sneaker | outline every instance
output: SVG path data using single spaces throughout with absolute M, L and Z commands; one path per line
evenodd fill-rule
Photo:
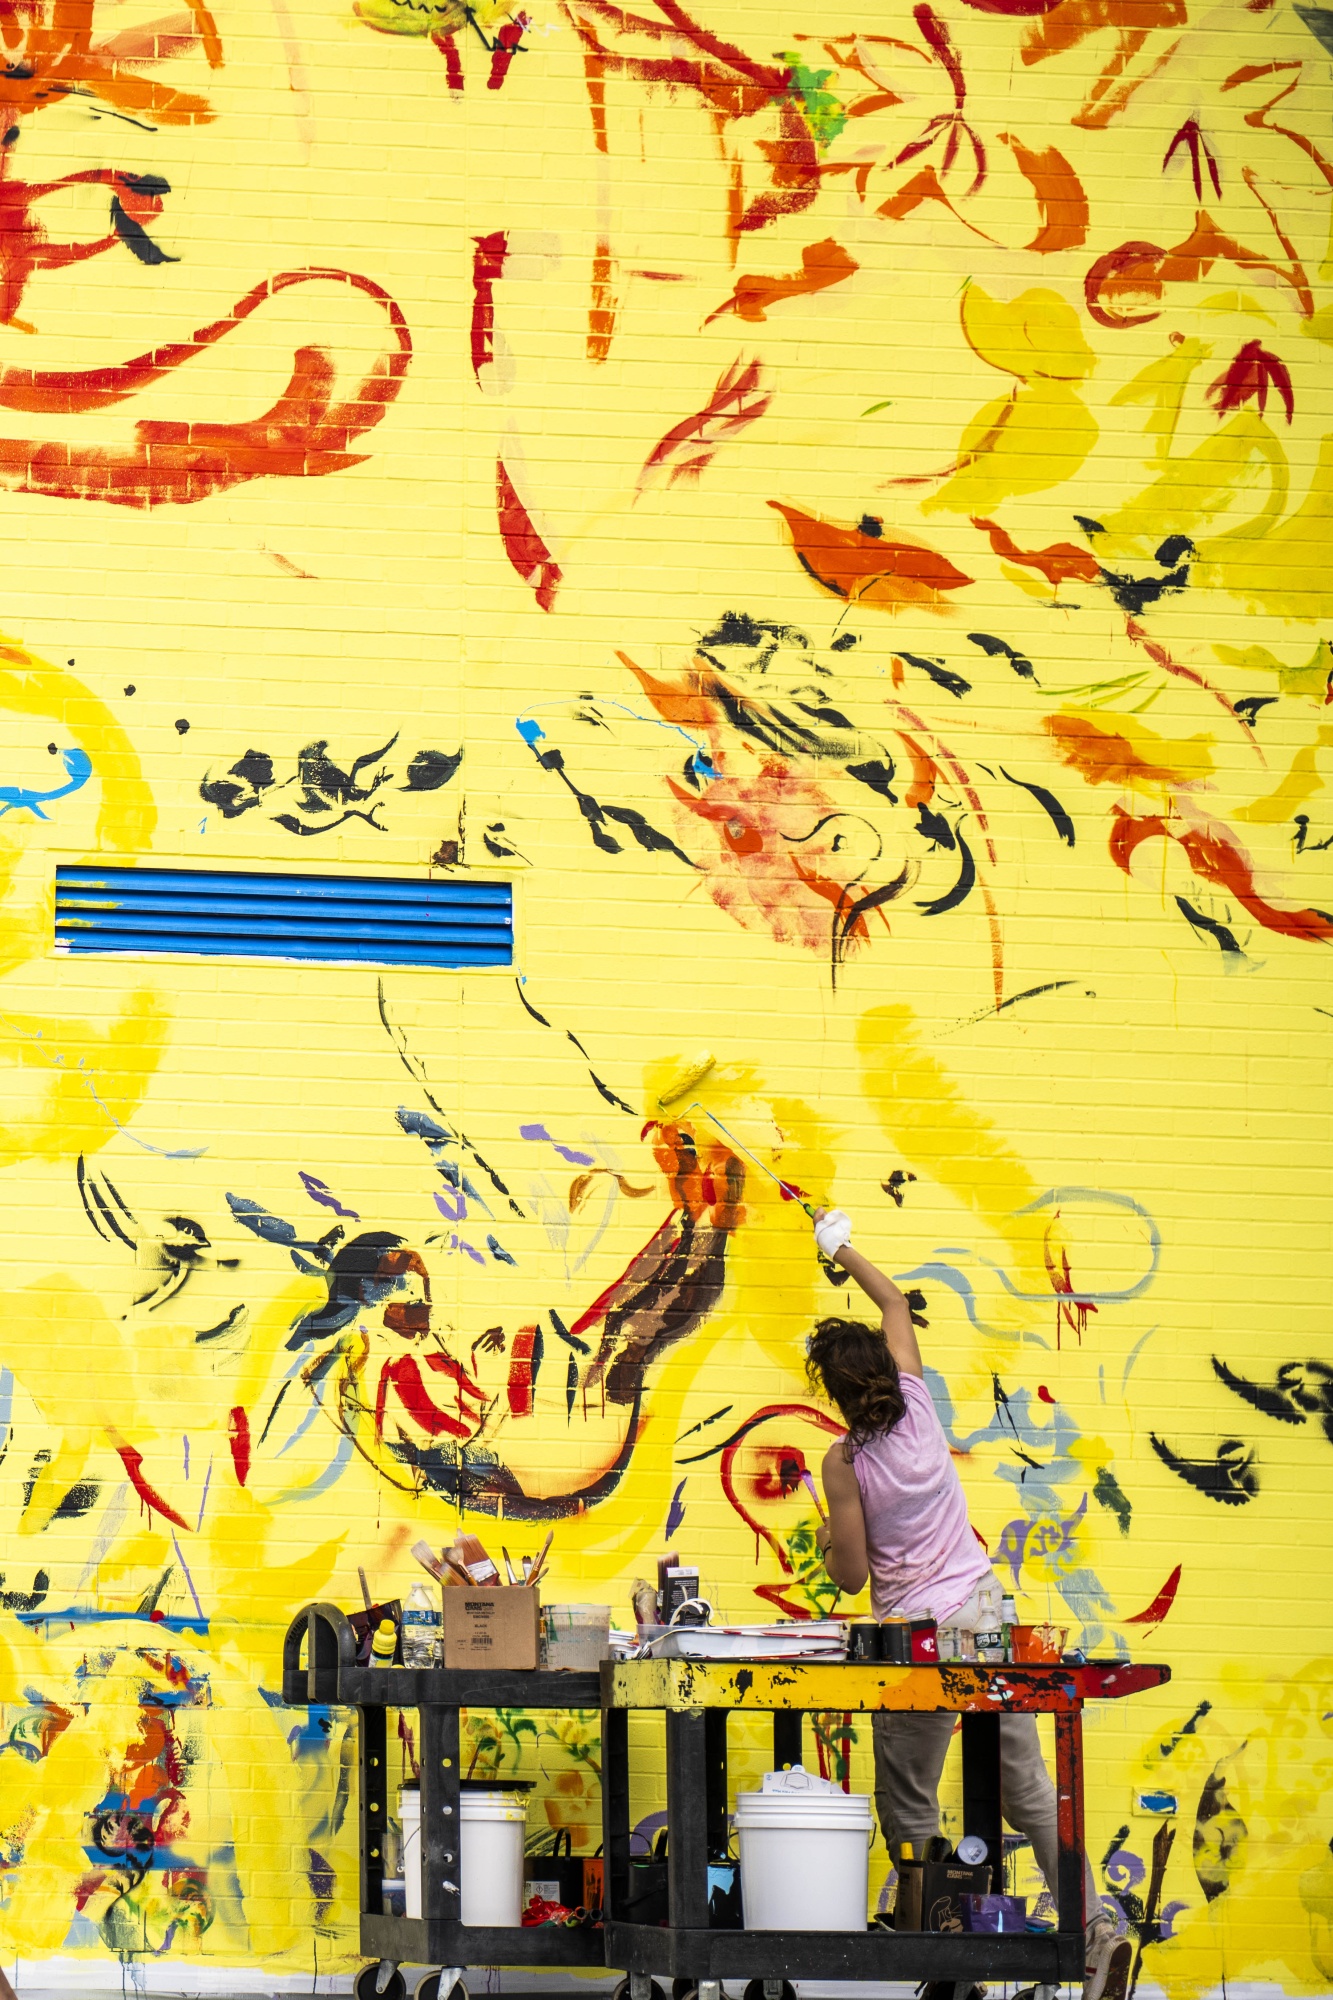
M 1127 1936 L 1118 1935 L 1114 1923 L 1108 1919 L 1095 1921 L 1088 1934 L 1085 1956 L 1085 1973 L 1081 2000 L 1126 2000 L 1128 1981 L 1133 1958 L 1133 1944 Z

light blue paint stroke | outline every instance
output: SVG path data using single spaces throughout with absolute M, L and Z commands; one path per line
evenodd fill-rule
M 307 1501 L 320 1497 L 335 1485 L 351 1461 L 353 1453 L 353 1441 L 349 1435 L 343 1433 L 334 1457 L 326 1468 L 308 1486 L 288 1488 L 274 1496 L 268 1504 L 272 1506 Z
M 632 720 L 680 737 L 689 745 L 694 753 L 692 760 L 695 770 L 712 780 L 719 776 L 711 762 L 705 742 L 677 724 L 673 724 L 654 714 L 644 714 L 625 702 L 597 697 L 598 709 L 615 710 Z M 552 702 L 531 707 L 516 722 L 517 732 L 531 748 L 539 741 L 546 740 L 546 734 L 531 717 L 555 709 L 568 713 L 568 702 Z
M 71 1073 L 76 1075 L 96 1104 L 116 1130 L 142 1150 L 164 1158 L 192 1160 L 201 1157 L 208 1151 L 207 1147 L 172 1149 L 158 1147 L 138 1137 L 114 1114 L 101 1096 L 87 1071 L 84 1058 L 80 1057 Z M 44 1043 L 43 1030 L 26 1030 L 7 1016 L 0 1015 L 0 1022 L 17 1036 L 36 1042 Z M 64 1053 L 47 1045 L 42 1050 L 56 1069 L 65 1070 Z
M 203 1619 L 205 1615 L 189 1570 L 182 1553 L 176 1536 L 173 1530 L 171 1538 L 176 1557 L 186 1581 L 194 1605 L 199 1618 Z
M 0 1431 L 3 1435 L 0 1439 L 0 1454 L 7 1447 L 9 1430 L 11 1422 L 14 1379 L 12 1371 L 6 1367 L 0 1367 Z
M 319 1413 L 321 1405 L 321 1398 L 316 1396 L 294 1431 L 289 1436 L 287 1440 L 274 1454 L 274 1458 L 284 1456 L 304 1435 L 314 1422 Z
M 128 1511 L 129 1482 L 123 1480 L 113 1491 L 104 1507 L 96 1537 L 75 1588 L 76 1595 L 88 1588 L 119 1533 Z
M 980 1332 L 1010 1341 L 1031 1341 L 1049 1351 L 1052 1342 L 1033 1330 L 1017 1330 L 996 1325 L 982 1319 L 977 1311 L 975 1291 L 968 1277 L 954 1266 L 949 1264 L 927 1263 L 906 1272 L 894 1274 L 895 1281 L 900 1287 L 907 1287 L 914 1281 L 941 1283 L 961 1298 L 971 1325 Z M 1068 1295 L 1040 1295 L 1048 1301 Z
M 1080 1202 L 1117 1208 L 1134 1214 L 1147 1225 L 1151 1260 L 1148 1271 L 1133 1286 L 1119 1291 L 1022 1292 L 1012 1282 L 1000 1266 L 979 1255 L 978 1260 L 994 1271 L 1011 1296 L 1026 1302 L 1048 1302 L 1051 1298 L 1079 1305 L 1121 1304 L 1135 1299 L 1148 1289 L 1156 1275 L 1160 1261 L 1161 1234 L 1150 1212 L 1132 1197 L 1109 1191 L 1078 1187 L 1052 1189 L 1011 1213 L 1015 1219 L 1045 1209 Z
M 488 1234 L 486 1238 L 487 1246 L 495 1260 L 516 1267 L 518 1260 L 502 1246 L 494 1235 Z
M 70 781 L 59 787 L 44 791 L 15 786 L 0 786 L 0 817 L 17 808 L 27 808 L 40 820 L 49 818 L 41 806 L 80 790 L 88 781 L 94 769 L 91 760 L 82 749 L 70 748 L 58 753 Z
M 1131 1372 L 1141 1351 L 1152 1336 L 1160 1329 L 1159 1325 L 1155 1325 L 1144 1333 L 1135 1345 L 1127 1359 L 1122 1375 L 1121 1390 L 1123 1396 Z

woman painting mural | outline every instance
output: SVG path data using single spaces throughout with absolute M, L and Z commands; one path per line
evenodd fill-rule
M 844 1212 L 817 1210 L 814 1233 L 821 1253 L 847 1270 L 881 1313 L 880 1327 L 829 1318 L 819 1324 L 807 1350 L 810 1379 L 839 1408 L 848 1432 L 828 1449 L 822 1470 L 830 1520 L 818 1533 L 828 1574 L 841 1590 L 855 1595 L 869 1579 L 874 1616 L 927 1617 L 976 1630 L 981 1622 L 977 1593 L 992 1578 L 991 1566 L 969 1522 L 966 1500 L 929 1392 L 908 1303 L 896 1284 L 851 1245 L 852 1225 Z M 938 1786 L 955 1721 L 953 1712 L 884 1711 L 873 1716 L 877 1808 L 887 1844 L 896 1858 L 904 1841 L 918 1845 L 939 1832 Z M 1003 1807 L 1008 1823 L 1028 1838 L 1047 1884 L 1054 1894 L 1058 1851 L 1056 1798 L 1032 1714 L 1006 1714 L 999 1717 Z M 1087 1943 L 1083 2000 L 1122 2000 L 1132 1954 L 1086 1870 Z

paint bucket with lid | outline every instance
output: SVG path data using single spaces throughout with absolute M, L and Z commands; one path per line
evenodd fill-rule
M 864 1930 L 867 1924 L 868 1854 L 874 1825 L 868 1796 L 848 1793 L 798 1766 L 764 1775 L 762 1791 L 738 1794 L 734 1825 L 739 1843 L 743 1921 L 746 1930 Z
M 522 1920 L 526 1818 L 526 1792 L 532 1788 L 530 1782 L 520 1785 L 464 1781 L 460 1788 L 459 1875 L 461 1923 L 479 1926 L 519 1926 Z M 423 1916 L 420 1789 L 404 1786 L 400 1798 L 406 1917 Z

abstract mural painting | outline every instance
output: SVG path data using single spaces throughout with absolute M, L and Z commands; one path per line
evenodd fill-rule
M 553 1538 L 550 1598 L 629 1604 L 667 1545 L 696 1554 L 728 1618 L 837 1613 L 805 1484 L 837 1428 L 804 1379 L 814 1321 L 858 1306 L 792 1198 L 837 1201 L 907 1293 L 974 1521 L 1006 1586 L 1100 1655 L 1166 1659 L 1171 1686 L 1088 1728 L 1090 1855 L 1143 1950 L 1143 1978 L 1177 1994 L 1333 1984 L 1333 1631 L 1321 1588 L 1333 1478 L 1333 1350 L 1326 1305 L 1333 960 L 1333 13 L 1291 0 L 899 0 L 886 9 L 593 0 L 120 7 L 24 0 L 6 13 L 0 189 L 0 1015 L 6 1087 L 0 1111 L 0 1949 L 51 1989 L 115 1992 L 149 1966 L 176 1991 L 339 1978 L 357 1961 L 353 1729 L 344 1712 L 280 1704 L 281 1634 L 305 1601 L 405 1594 L 414 1540 Z M 513 962 L 460 969 L 54 947 L 57 864 L 513 885 Z M 537 1780 L 530 1833 L 598 1843 L 597 1718 L 470 1715 L 469 1757 Z M 866 1733 L 823 1715 L 808 1738 L 821 1770 L 869 1788 Z M 704 1049 L 715 1064 L 681 1101 L 661 1095 Z

